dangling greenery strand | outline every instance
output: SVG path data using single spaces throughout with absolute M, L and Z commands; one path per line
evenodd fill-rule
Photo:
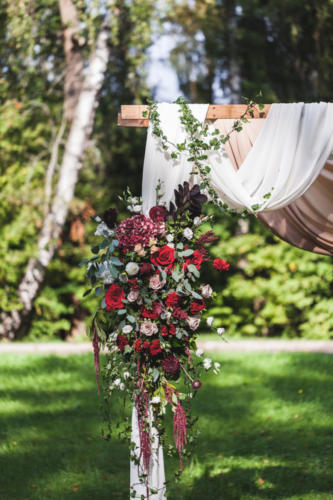
M 229 207 L 227 203 L 222 202 L 211 183 L 210 174 L 211 169 L 206 162 L 208 158 L 207 151 L 222 149 L 229 140 L 233 132 L 240 132 L 243 128 L 243 124 L 249 122 L 248 117 L 253 118 L 255 109 L 263 110 L 264 104 L 259 104 L 254 100 L 246 99 L 247 105 L 245 111 L 239 118 L 234 121 L 229 133 L 225 135 L 221 134 L 217 128 L 211 133 L 208 123 L 202 123 L 194 117 L 187 102 L 183 97 L 179 97 L 174 103 L 179 105 L 180 120 L 187 134 L 187 138 L 181 143 L 175 144 L 169 140 L 162 130 L 159 112 L 158 111 L 157 102 L 149 101 L 149 106 L 147 111 L 143 112 L 144 117 L 149 117 L 152 124 L 152 134 L 159 138 L 161 147 L 165 151 L 172 149 L 170 155 L 172 159 L 178 159 L 186 150 L 190 156 L 186 159 L 193 164 L 192 173 L 200 175 L 201 179 L 200 190 L 206 189 L 209 194 L 211 200 L 222 212 L 243 217 L 248 216 L 249 212 L 245 207 L 240 213 L 236 210 Z M 253 211 L 258 210 L 261 206 L 257 204 L 251 207 Z M 260 93 L 254 98 L 261 97 Z

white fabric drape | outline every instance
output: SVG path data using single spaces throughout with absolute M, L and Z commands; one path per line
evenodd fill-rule
M 253 206 L 260 205 L 259 211 L 275 210 L 289 204 L 302 195 L 311 185 L 319 174 L 333 148 L 333 103 L 306 103 L 272 104 L 269 113 L 253 147 L 238 171 L 235 170 L 225 151 L 213 151 L 208 153 L 207 165 L 211 166 L 211 181 L 220 198 L 231 207 L 239 209 L 245 207 L 251 212 Z M 189 179 L 192 166 L 187 160 L 187 153 L 183 153 L 180 160 L 172 160 L 169 153 L 160 148 L 158 138 L 153 136 L 149 126 L 147 138 L 142 188 L 144 213 L 148 213 L 150 207 L 155 204 L 155 187 L 159 178 L 163 183 L 164 195 L 163 201 L 168 201 L 173 198 L 173 191 L 179 183 Z M 185 133 L 179 119 L 178 105 L 162 103 L 158 105 L 162 129 L 170 141 L 177 143 L 184 141 Z M 204 120 L 209 105 L 190 105 L 191 111 L 200 121 Z
M 165 494 L 166 490 L 165 485 L 165 477 L 163 451 L 156 428 L 151 424 L 151 430 L 150 434 L 151 438 L 151 454 L 148 478 L 148 487 L 157 491 L 157 494 L 149 494 L 149 500 L 166 500 Z M 135 490 L 136 494 L 135 497 L 136 499 L 147 498 L 147 490 L 145 482 L 140 480 L 139 475 L 139 471 L 144 472 L 143 465 L 141 459 L 139 469 L 138 465 L 131 461 L 130 466 L 130 480 L 131 492 Z M 132 453 L 135 455 L 136 459 L 140 460 L 140 441 L 137 411 L 135 405 L 133 405 L 132 416 L 132 426 L 131 441 L 135 444 L 135 448 Z M 152 423 L 153 420 L 151 407 L 150 410 L 150 422 Z

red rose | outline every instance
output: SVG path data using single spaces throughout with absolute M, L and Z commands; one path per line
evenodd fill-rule
M 175 250 L 174 248 L 167 246 L 169 245 L 165 245 L 161 247 L 160 247 L 158 251 L 151 255 L 151 261 L 155 266 L 159 266 L 166 267 L 170 270 L 172 269 L 175 258 L 174 256 Z
M 149 310 L 145 307 L 143 307 L 142 312 L 142 316 L 151 319 L 158 319 L 159 315 L 160 316 L 162 309 L 161 304 L 158 302 L 154 301 L 152 305 L 152 308 L 153 309 Z
M 206 307 L 204 300 L 199 301 L 201 302 L 196 301 L 192 302 L 190 306 L 190 310 L 191 314 L 195 314 L 197 313 Z
M 105 297 L 106 308 L 107 310 L 114 309 L 120 309 L 124 306 L 122 302 L 125 298 L 124 293 L 121 287 L 115 284 L 112 284 L 107 291 Z
M 150 345 L 150 352 L 152 356 L 156 356 L 162 352 L 162 349 L 161 349 L 159 340 L 153 340 Z
M 192 264 L 193 265 L 199 270 L 200 270 L 203 260 L 203 258 L 199 250 L 197 248 L 193 253 L 190 258 L 186 259 L 184 266 L 184 269 L 186 272 L 188 265 Z
M 178 307 L 175 307 L 172 312 L 172 316 L 180 320 L 184 320 L 188 318 L 188 313 L 187 315 L 186 311 L 185 311 Z
M 148 349 L 149 347 L 149 342 L 146 340 L 145 340 L 142 345 L 143 350 L 144 349 Z
M 139 274 L 145 275 L 149 274 L 153 272 L 153 268 L 151 264 L 149 263 L 143 263 L 140 268 Z
M 137 339 L 134 344 L 134 348 L 137 353 L 141 352 L 142 348 L 142 343 L 141 339 Z
M 165 301 L 165 306 L 173 308 L 179 305 L 179 300 L 180 298 L 177 292 L 172 292 L 168 294 Z
M 230 267 L 230 264 L 224 260 L 220 259 L 221 258 L 217 258 L 213 260 L 213 267 L 219 271 L 221 272 L 224 271 L 228 271 Z
M 163 325 L 160 330 L 162 335 L 163 336 L 167 336 L 168 334 L 168 330 L 167 326 Z
M 155 222 L 161 222 L 165 220 L 166 216 L 166 209 L 162 206 L 155 206 L 151 208 L 149 212 L 149 217 Z
M 124 351 L 125 347 L 129 342 L 127 337 L 121 334 L 120 333 L 117 337 L 117 345 L 120 351 Z
M 171 374 L 175 374 L 179 371 L 180 367 L 180 364 L 178 360 L 175 356 L 169 356 L 162 361 L 162 367 L 165 372 Z

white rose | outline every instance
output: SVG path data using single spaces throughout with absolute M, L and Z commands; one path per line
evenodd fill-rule
M 197 349 L 196 351 L 196 355 L 199 357 L 201 357 L 203 355 L 204 351 L 201 349 Z
M 207 371 L 211 368 L 212 364 L 212 360 L 209 358 L 205 358 L 203 361 L 203 365 L 204 367 Z
M 198 216 L 196 216 L 193 220 L 193 224 L 197 226 L 201 224 L 201 218 Z
M 124 379 L 126 380 L 130 377 L 130 373 L 127 371 L 126 370 L 123 374 Z
M 127 296 L 127 300 L 130 302 L 134 302 L 138 299 L 139 295 L 139 291 L 137 290 L 131 290 Z
M 126 325 L 122 328 L 122 332 L 125 334 L 129 334 L 133 329 L 134 328 L 130 325 Z
M 160 279 L 159 275 L 156 274 L 150 278 L 149 285 L 149 287 L 153 289 L 154 290 L 158 290 L 162 288 L 165 285 L 166 281 L 164 280 L 160 280 Z
M 119 385 L 119 388 L 122 392 L 125 388 L 125 385 L 126 384 L 122 383 Z
M 157 333 L 158 329 L 157 325 L 154 323 L 150 321 L 144 321 L 141 325 L 140 329 L 141 333 L 147 336 L 151 336 L 156 333 Z
M 142 206 L 140 205 L 135 205 L 132 207 L 132 211 L 136 213 L 140 213 L 142 208 Z
M 117 332 L 114 332 L 110 334 L 109 337 L 109 341 L 111 342 L 115 342 L 117 340 L 117 336 L 118 336 Z
M 117 387 L 119 387 L 121 383 L 122 383 L 120 378 L 118 378 L 114 381 L 114 385 Z
M 131 200 L 131 203 L 134 205 L 138 204 L 140 201 L 141 200 L 137 197 L 133 197 Z
M 200 321 L 200 316 L 194 316 L 192 317 L 188 317 L 187 320 L 186 320 L 191 330 L 195 330 L 199 327 Z
M 187 226 L 184 230 L 184 237 L 188 239 L 189 240 L 191 240 L 193 237 L 193 231 L 188 227 Z
M 201 286 L 201 293 L 204 298 L 210 298 L 212 294 L 213 291 L 210 285 L 208 284 Z
M 214 362 L 214 369 L 218 371 L 219 371 L 220 367 L 221 366 L 219 362 Z
M 161 401 L 159 396 L 155 396 L 151 399 L 151 403 L 154 404 L 159 404 Z
M 208 317 L 206 321 L 207 325 L 210 326 L 211 326 L 214 320 L 214 317 L 210 316 L 212 317 Z
M 129 262 L 126 266 L 125 269 L 128 275 L 133 276 L 137 274 L 139 270 L 139 266 L 137 263 L 133 262 Z
M 220 327 L 220 328 L 217 329 L 217 334 L 221 336 L 221 334 L 222 336 L 224 332 L 225 334 L 225 328 Z
M 169 233 L 168 235 L 167 233 L 166 240 L 170 243 L 174 240 L 174 236 L 173 235 Z

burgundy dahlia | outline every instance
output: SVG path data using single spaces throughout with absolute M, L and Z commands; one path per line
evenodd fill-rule
M 193 380 L 192 387 L 192 388 L 196 390 L 200 388 L 202 385 L 201 381 L 197 380 L 195 380 L 194 382 Z
M 155 222 L 160 222 L 165 221 L 166 215 L 167 214 L 166 209 L 162 206 L 155 206 L 151 208 L 149 212 L 149 217 Z
M 179 361 L 178 360 L 175 356 L 169 356 L 162 361 L 162 367 L 165 372 L 171 374 L 175 374 L 179 371 L 180 365 Z
M 155 223 L 149 218 L 143 215 L 135 215 L 131 217 L 123 220 L 116 229 L 116 234 L 120 244 L 127 249 L 134 249 L 135 245 L 140 244 L 143 246 L 147 246 L 150 239 L 159 235 L 164 229 L 164 224 L 159 223 Z
M 148 263 L 143 263 L 140 268 L 139 273 L 139 274 L 143 275 L 147 275 L 153 272 L 153 268 L 152 264 Z

